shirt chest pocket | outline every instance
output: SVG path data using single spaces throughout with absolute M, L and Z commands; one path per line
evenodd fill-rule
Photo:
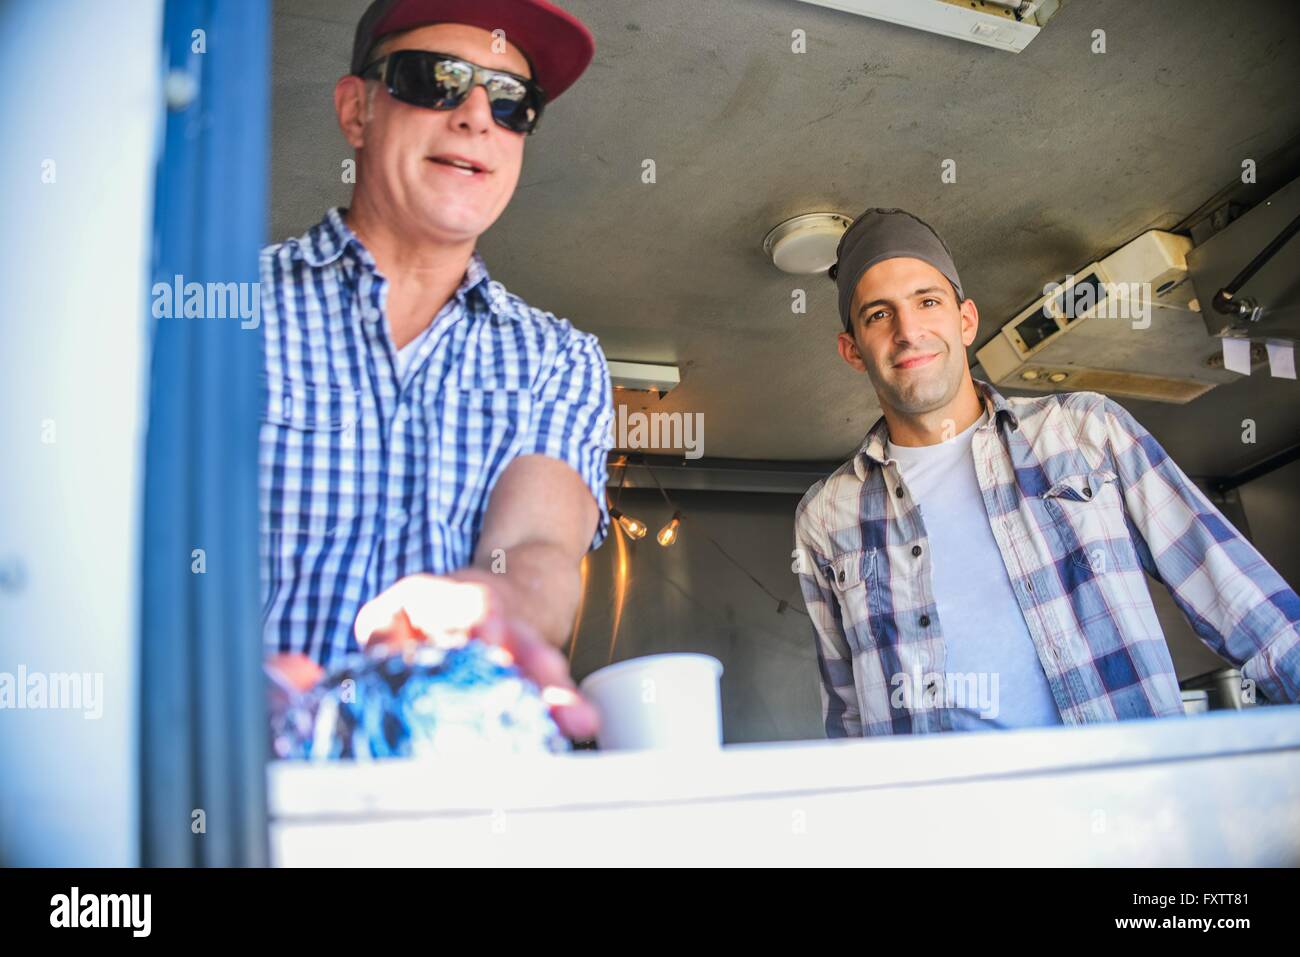
M 440 514 L 452 525 L 477 524 L 493 485 L 510 462 L 524 450 L 533 411 L 533 398 L 529 389 L 502 389 L 462 388 L 450 390 L 445 396 L 435 469 Z
M 867 650 L 875 646 L 871 623 L 873 594 L 875 590 L 876 566 L 876 550 L 862 549 L 844 553 L 834 558 L 823 571 L 839 605 L 843 630 L 854 652 Z
M 278 383 L 268 384 L 263 420 L 268 423 L 306 434 L 344 432 L 355 427 L 359 409 L 357 390 L 338 386 L 319 386 L 291 380 L 282 380 Z
M 349 387 L 316 385 L 296 380 L 284 379 L 267 383 L 262 422 L 262 450 L 264 485 L 268 474 L 273 477 L 263 490 L 265 518 L 271 530 L 299 534 L 326 534 L 355 519 L 359 513 L 361 493 L 360 445 L 362 408 L 359 393 Z
M 1122 496 L 1116 473 L 1105 468 L 1060 478 L 1041 498 L 1041 506 L 1059 540 L 1059 554 L 1067 554 L 1074 565 L 1101 574 L 1111 569 L 1129 569 L 1137 567 L 1137 559 L 1129 535 Z

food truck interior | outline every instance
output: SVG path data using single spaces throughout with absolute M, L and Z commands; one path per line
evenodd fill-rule
M 1190 738 L 1142 738 L 1137 722 L 1091 739 L 1085 729 L 969 736 L 969 742 L 826 740 L 818 650 L 797 575 L 794 513 L 804 493 L 858 450 L 882 409 L 867 379 L 838 354 L 837 283 L 826 274 L 845 229 L 868 206 L 907 209 L 935 226 L 979 310 L 972 374 L 1009 397 L 1097 391 L 1121 403 L 1292 588 L 1300 584 L 1300 404 L 1292 348 L 1300 336 L 1300 25 L 1290 1 L 560 0 L 596 37 L 594 60 L 528 139 L 517 191 L 477 246 L 494 279 L 528 302 L 595 336 L 609 362 L 614 410 L 605 505 L 617 513 L 605 544 L 582 561 L 581 602 L 563 652 L 575 682 L 619 661 L 666 653 L 700 653 L 720 662 L 722 765 L 699 763 L 663 772 L 635 763 L 645 756 L 579 752 L 570 778 L 547 771 L 521 792 L 524 802 L 578 807 L 576 859 L 656 860 L 655 833 L 689 860 L 680 841 L 649 822 L 628 839 L 617 823 L 591 824 L 621 802 L 723 801 L 730 788 L 782 799 L 777 779 L 805 772 L 815 788 L 883 788 L 929 765 L 1056 769 L 1047 755 L 1086 741 L 1070 760 L 1092 763 L 1137 747 L 1132 761 L 1188 757 L 1188 782 L 1214 780 L 1213 758 L 1194 750 L 1259 746 L 1257 806 L 1285 832 L 1300 805 L 1294 782 L 1300 739 L 1269 724 L 1262 739 L 1220 722 L 1287 707 L 1254 700 L 1239 668 L 1207 648 L 1161 582 L 1147 581 L 1186 705 Z M 66 40 L 101 79 L 93 88 L 53 75 L 41 110 L 22 103 L 19 81 L 60 26 L 38 3 L 0 6 L 5 114 L 16 118 L 0 179 L 6 206 L 18 214 L 4 228 L 26 251 L 0 264 L 0 283 L 13 291 L 0 392 L 9 459 L 0 529 L 0 671 L 95 673 L 103 676 L 103 715 L 0 712 L 0 860 L 18 863 L 308 863 L 355 852 L 355 861 L 401 862 L 424 838 L 372 820 L 369 844 L 313 830 L 325 818 L 402 804 L 426 770 L 395 761 L 383 780 L 346 777 L 351 768 L 303 766 L 258 779 L 266 763 L 256 576 L 259 335 L 237 323 L 184 324 L 157 318 L 158 280 L 203 269 L 224 280 L 257 281 L 257 249 L 303 234 L 332 207 L 346 207 L 358 175 L 338 123 L 333 85 L 345 71 L 364 0 L 250 0 L 236 17 L 224 3 L 138 0 L 129 19 L 111 9 L 122 5 L 73 0 L 81 19 Z M 1208 842 L 1197 857 L 1195 835 L 1221 835 L 1206 805 L 1170 805 L 1183 842 L 1142 844 L 1156 861 L 1300 863 L 1300 843 L 1273 835 L 1271 848 Z M 203 807 L 229 825 L 200 848 L 155 825 L 160 807 Z M 1120 846 L 1068 843 L 1052 852 L 1080 861 L 1131 860 Z M 491 815 L 496 792 L 458 790 L 448 804 Z M 453 861 L 486 851 L 462 835 L 439 838 Z M 727 852 L 743 858 L 752 842 L 716 819 Z M 1005 860 L 1038 861 L 1032 842 L 1004 841 Z M 549 853 L 551 837 L 521 842 L 509 860 Z M 851 772 L 903 775 L 898 780 L 839 781 Z M 57 170 L 57 181 L 31 185 L 30 169 Z M 58 326 L 17 317 L 57 313 Z

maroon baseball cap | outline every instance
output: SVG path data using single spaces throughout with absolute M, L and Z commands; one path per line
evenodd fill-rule
M 461 23 L 491 31 L 502 30 L 506 41 L 521 49 L 532 64 L 533 78 L 546 94 L 547 101 L 553 101 L 573 84 L 585 70 L 594 55 L 594 39 L 585 25 L 574 16 L 545 0 L 374 0 L 358 23 L 351 62 L 351 72 L 358 75 L 367 64 L 377 41 L 388 35 L 435 23 Z

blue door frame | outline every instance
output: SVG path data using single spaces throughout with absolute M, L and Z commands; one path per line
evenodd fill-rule
M 261 329 L 238 318 L 185 318 L 180 302 L 162 319 L 155 299 L 149 312 L 152 326 L 144 509 L 141 626 L 141 861 L 146 866 L 256 866 L 268 863 L 265 768 L 268 752 L 259 626 L 257 436 L 261 402 Z M 153 283 L 249 283 L 243 290 L 258 294 L 258 252 L 266 237 L 269 168 L 270 0 L 166 0 L 163 35 L 168 102 L 155 194 Z

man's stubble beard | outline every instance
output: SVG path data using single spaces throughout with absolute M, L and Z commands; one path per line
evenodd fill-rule
M 899 413 L 912 416 L 925 414 L 944 407 L 956 397 L 961 385 L 960 369 L 953 366 L 953 352 L 945 347 L 932 364 L 942 364 L 942 369 L 926 369 L 927 374 L 913 378 L 911 382 L 904 383 L 896 379 L 885 379 L 876 375 L 871 376 L 879 398 Z

